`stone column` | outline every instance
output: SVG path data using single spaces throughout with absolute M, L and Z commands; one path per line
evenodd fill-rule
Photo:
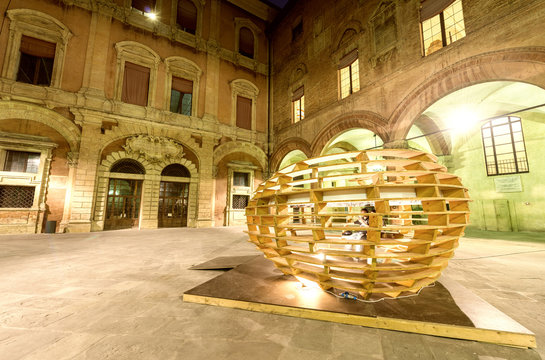
M 68 160 L 69 172 L 67 182 L 65 197 L 63 215 L 59 228 L 59 232 L 64 233 L 70 219 L 71 208 L 72 202 L 72 194 L 77 166 L 78 162 L 79 153 L 70 152 L 68 155 Z
M 75 172 L 74 184 L 72 188 L 70 219 L 66 228 L 66 232 L 86 232 L 91 231 L 91 227 L 94 204 L 94 199 L 97 171 L 97 167 L 100 160 L 101 138 L 101 128 L 102 120 L 98 116 L 77 114 L 76 120 L 82 127 L 82 132 L 78 165 Z

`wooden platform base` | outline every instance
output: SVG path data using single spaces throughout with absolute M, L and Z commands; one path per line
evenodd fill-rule
M 535 335 L 518 323 L 456 282 L 444 275 L 435 286 L 423 289 L 418 296 L 396 299 L 387 299 L 373 303 L 369 303 L 336 297 L 319 289 L 302 287 L 300 283 L 291 276 L 285 276 L 273 266 L 271 262 L 261 257 L 245 262 L 231 270 L 184 293 L 183 300 L 189 302 L 326 321 L 459 339 L 472 340 L 519 347 L 536 347 Z

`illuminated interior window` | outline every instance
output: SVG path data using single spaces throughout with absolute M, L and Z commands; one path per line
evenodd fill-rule
M 295 91 L 292 98 L 293 108 L 293 122 L 295 123 L 303 119 L 304 119 L 304 87 L 301 87 Z
M 495 119 L 488 122 L 482 126 L 482 132 L 483 142 L 487 172 L 488 176 L 529 172 L 523 133 L 521 123 L 521 119 L 517 117 L 505 117 L 503 118 Z
M 435 3 L 431 0 L 427 0 L 422 3 L 421 17 L 422 25 L 422 34 L 424 53 L 425 56 L 429 55 L 438 50 L 464 37 L 465 37 L 465 27 L 463 15 L 462 0 L 456 0 L 443 9 L 439 11 L 433 7 Z
M 357 57 L 353 62 L 346 66 L 340 69 L 340 78 L 341 94 L 341 98 L 345 98 L 351 94 L 360 90 L 359 77 L 359 63 Z

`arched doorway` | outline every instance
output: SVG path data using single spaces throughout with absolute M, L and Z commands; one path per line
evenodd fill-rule
M 110 170 L 110 176 L 108 188 L 106 208 L 106 216 L 104 224 L 104 230 L 108 230 L 134 228 L 139 226 L 142 195 L 142 188 L 145 172 L 144 167 L 136 161 L 131 159 L 123 159 L 113 164 Z
M 159 195 L 158 218 L 158 227 L 187 227 L 189 197 L 190 175 L 189 171 L 185 166 L 178 164 L 172 164 L 167 166 L 162 170 Z

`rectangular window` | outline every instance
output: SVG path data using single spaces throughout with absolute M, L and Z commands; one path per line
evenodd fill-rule
M 132 0 L 131 6 L 135 9 L 140 11 L 143 13 L 147 13 L 154 12 L 155 10 L 155 0 Z
M 249 181 L 249 175 L 248 173 L 240 172 L 234 172 L 233 175 L 233 186 L 239 186 L 248 187 L 250 186 Z
M 244 209 L 248 206 L 249 196 L 247 195 L 233 195 L 232 202 L 232 209 Z
M 179 0 L 177 10 L 177 23 L 180 28 L 189 33 L 194 34 L 196 33 L 197 21 L 197 8 L 191 0 Z
M 56 48 L 56 44 L 37 39 L 23 35 L 21 39 L 20 52 L 20 61 L 16 81 L 37 85 L 49 86 L 51 84 L 51 80 Z
M 240 128 L 251 130 L 252 110 L 252 100 L 241 96 L 237 96 L 236 113 L 236 126 Z
M 192 81 L 176 77 L 172 77 L 171 99 L 170 104 L 170 111 L 175 113 L 179 113 L 184 115 L 191 116 L 192 102 L 193 83 Z
M 29 186 L 0 186 L 0 208 L 31 208 L 34 201 L 35 187 Z
M 16 172 L 37 173 L 39 168 L 40 158 L 40 153 L 27 152 L 7 150 L 6 154 L 6 158 L 3 170 L 5 171 Z
M 359 67 L 358 54 L 356 49 L 341 59 L 339 64 L 340 78 L 341 99 L 345 98 L 351 94 L 360 90 L 359 75 Z
M 304 119 L 304 87 L 301 87 L 295 91 L 294 92 L 292 99 L 293 107 L 293 122 L 295 123 L 303 119 Z
M 122 97 L 122 101 L 126 103 L 143 106 L 147 106 L 148 102 L 148 97 L 150 74 L 150 69 L 146 67 L 135 64 L 129 62 L 125 62 L 125 68 L 123 82 Z
M 424 52 L 424 56 L 428 55 L 464 37 L 465 37 L 465 27 L 463 15 L 462 0 L 427 0 L 422 2 L 421 15 L 422 35 Z
M 488 176 L 529 172 L 524 140 L 520 118 L 516 117 L 507 117 L 492 120 L 482 126 L 482 131 L 483 143 L 487 173 Z

